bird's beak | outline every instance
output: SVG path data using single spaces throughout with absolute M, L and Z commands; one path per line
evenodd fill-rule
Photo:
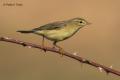
M 88 22 L 87 25 L 91 25 L 93 23 Z

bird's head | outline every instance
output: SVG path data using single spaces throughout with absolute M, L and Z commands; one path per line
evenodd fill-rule
M 78 26 L 82 26 L 81 27 L 91 24 L 92 23 L 87 22 L 85 19 L 81 18 L 72 18 L 74 19 L 70 19 L 69 21 L 74 24 Z

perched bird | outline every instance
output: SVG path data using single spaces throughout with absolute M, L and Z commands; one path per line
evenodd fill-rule
M 59 48 L 59 49 L 61 52 L 61 54 L 63 50 L 60 46 L 56 45 L 56 43 L 64 40 L 69 38 L 75 34 L 79 29 L 85 26 L 91 24 L 84 19 L 82 18 L 73 18 L 68 20 L 62 21 L 60 21 L 46 24 L 46 25 L 41 26 L 37 28 L 35 28 L 31 30 L 19 30 L 16 32 L 25 33 L 31 33 L 36 34 L 42 36 L 43 36 L 42 45 L 44 48 L 44 38 L 48 39 L 49 40 L 53 41 L 54 49 L 55 47 Z

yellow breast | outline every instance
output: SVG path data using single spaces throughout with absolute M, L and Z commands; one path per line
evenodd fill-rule
M 73 25 L 72 26 L 68 25 L 65 27 L 60 28 L 62 29 L 54 30 L 46 30 L 38 31 L 37 33 L 44 35 L 45 37 L 51 40 L 56 41 L 54 40 L 59 41 L 60 41 L 68 38 L 74 34 L 74 33 L 80 28 Z

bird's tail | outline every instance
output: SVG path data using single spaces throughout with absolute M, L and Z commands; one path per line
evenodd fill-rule
M 26 33 L 33 33 L 33 31 L 31 30 L 29 31 L 19 30 L 15 32 Z

